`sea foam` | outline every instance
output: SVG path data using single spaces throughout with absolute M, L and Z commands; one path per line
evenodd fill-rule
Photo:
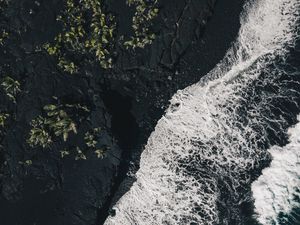
M 300 6 L 299 0 L 258 0 L 248 2 L 245 6 L 241 18 L 241 26 L 237 39 L 222 61 L 208 74 L 201 79 L 198 83 L 179 91 L 172 97 L 170 106 L 163 117 L 159 121 L 154 131 L 149 138 L 146 146 L 141 156 L 140 167 L 136 174 L 136 181 L 129 190 L 114 206 L 116 216 L 109 216 L 105 223 L 107 225 L 136 225 L 191 224 L 212 225 L 217 223 L 228 224 L 228 220 L 220 217 L 220 206 L 225 205 L 224 210 L 232 210 L 227 204 L 229 198 L 232 208 L 241 204 L 247 197 L 245 193 L 253 180 L 252 174 L 270 157 L 266 147 L 269 142 L 269 133 L 281 130 L 287 123 L 288 114 L 282 109 L 273 107 L 273 99 L 293 104 L 298 94 L 297 90 L 291 91 L 281 87 L 281 83 L 274 81 L 286 74 L 276 65 L 275 61 L 284 61 L 288 54 L 288 50 L 294 46 L 297 34 L 296 27 L 296 22 Z
M 271 166 L 263 170 L 262 174 L 252 185 L 252 190 L 255 201 L 255 209 L 259 222 L 263 224 L 263 225 L 280 224 L 279 219 L 280 213 L 289 214 L 295 208 L 299 208 L 300 204 L 299 200 L 300 196 L 300 116 L 298 116 L 299 123 L 294 127 L 289 129 L 288 133 L 289 135 L 289 144 L 283 147 L 275 146 L 269 150 L 272 156 Z

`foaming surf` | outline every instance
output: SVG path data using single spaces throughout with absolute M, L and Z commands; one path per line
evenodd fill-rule
M 283 147 L 276 146 L 272 147 L 269 151 L 273 159 L 270 167 L 263 170 L 262 174 L 252 185 L 252 190 L 255 201 L 255 209 L 259 222 L 264 225 L 275 224 L 277 225 L 282 224 L 299 224 L 300 222 L 299 218 L 297 219 L 297 215 L 289 221 L 287 215 L 291 213 L 294 208 L 300 208 L 300 201 L 299 203 L 300 195 L 300 116 L 298 116 L 298 124 L 294 127 L 289 129 L 288 133 L 289 135 L 289 143 Z
M 296 72 L 292 69 L 287 73 L 282 67 L 285 63 L 290 50 L 294 47 L 298 31 L 297 22 L 299 15 L 300 4 L 298 0 L 259 0 L 247 2 L 241 17 L 241 27 L 236 41 L 226 55 L 223 61 L 197 83 L 178 92 L 172 97 L 170 106 L 163 117 L 159 121 L 154 131 L 149 138 L 146 146 L 141 156 L 140 167 L 136 174 L 136 181 L 128 192 L 114 206 L 117 215 L 108 217 L 105 224 L 124 225 L 199 224 L 207 225 L 220 224 L 230 224 L 230 219 L 234 219 L 235 224 L 243 224 L 239 217 L 238 206 L 249 199 L 251 184 L 255 179 L 255 171 L 260 171 L 263 166 L 270 158 L 270 153 L 268 149 L 273 142 L 280 142 L 285 136 L 284 130 L 291 122 L 289 118 L 293 117 L 291 110 L 299 109 L 298 104 L 300 83 L 294 79 Z

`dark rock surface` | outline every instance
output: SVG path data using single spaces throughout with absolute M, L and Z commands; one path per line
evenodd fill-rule
M 154 27 L 157 37 L 153 44 L 141 50 L 131 51 L 119 48 L 114 70 L 105 71 L 92 67 L 85 68 L 85 74 L 73 76 L 65 74 L 58 70 L 53 59 L 43 52 L 35 51 L 36 47 L 53 38 L 60 28 L 57 24 L 55 18 L 62 6 L 61 1 L 55 0 L 30 1 L 26 0 L 12 0 L 12 5 L 3 24 L 8 24 L 14 35 L 5 46 L 0 46 L 1 76 L 8 73 L 21 82 L 22 91 L 17 100 L 17 104 L 10 103 L 4 93 L 0 93 L 0 109 L 14 115 L 5 131 L 5 135 L 0 135 L 0 163 L 0 211 L 1 225 L 84 225 L 103 224 L 111 206 L 127 189 L 132 181 L 126 176 L 132 165 L 137 170 L 139 156 L 158 119 L 162 116 L 170 98 L 176 91 L 196 82 L 220 61 L 236 35 L 239 28 L 239 14 L 244 2 L 240 0 L 189 0 L 183 1 L 159 0 L 160 13 Z M 50 150 L 32 149 L 25 142 L 30 128 L 29 123 L 33 118 L 42 113 L 43 106 L 54 102 L 53 95 L 63 102 L 83 103 L 91 109 L 87 119 L 79 125 L 77 135 L 71 135 L 67 145 L 62 141 L 54 142 Z M 82 146 L 84 133 L 94 127 L 102 127 L 100 142 L 109 148 L 105 159 L 98 159 L 92 153 L 88 153 L 88 159 L 79 161 L 69 158 L 61 159 L 59 151 L 71 145 Z M 126 8 L 125 1 L 113 0 L 107 3 L 107 8 L 117 15 L 119 36 L 132 33 L 130 26 L 132 12 Z M 26 166 L 22 162 L 32 159 L 32 166 Z

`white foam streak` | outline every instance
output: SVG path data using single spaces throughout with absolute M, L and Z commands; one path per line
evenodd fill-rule
M 290 143 L 283 147 L 275 146 L 269 150 L 272 156 L 272 162 L 269 168 L 264 169 L 259 179 L 252 184 L 252 190 L 255 201 L 255 210 L 257 213 L 257 217 L 260 223 L 264 225 L 280 225 L 278 218 L 280 213 L 289 214 L 293 208 L 300 207 L 300 203 L 296 201 L 296 197 L 300 198 L 300 116 L 298 117 L 299 123 L 294 127 L 289 129 L 290 138 L 289 139 Z
M 266 70 L 267 66 L 273 62 L 275 57 L 285 58 L 285 48 L 294 44 L 294 16 L 298 0 L 259 0 L 247 5 L 241 17 L 241 28 L 236 42 L 223 61 L 212 71 L 197 83 L 175 94 L 171 100 L 171 104 L 165 115 L 160 120 L 150 137 L 140 160 L 140 168 L 136 175 L 137 180 L 126 194 L 115 204 L 116 216 L 110 216 L 104 224 L 109 225 L 136 225 L 189 224 L 212 225 L 219 221 L 217 201 L 220 197 L 219 180 L 223 180 L 234 199 L 240 196 L 237 189 L 246 185 L 250 185 L 250 172 L 259 166 L 259 161 L 268 156 L 266 152 L 261 150 L 260 145 L 266 137 L 266 127 L 261 116 L 261 111 L 267 107 L 267 102 L 259 102 L 246 112 L 243 119 L 239 113 L 247 102 L 247 92 L 251 84 L 260 77 L 262 68 L 266 74 L 279 76 L 280 72 L 276 70 Z

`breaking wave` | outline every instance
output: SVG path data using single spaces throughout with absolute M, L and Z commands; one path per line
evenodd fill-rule
M 288 134 L 289 132 L 290 137 L 289 139 L 290 143 L 283 147 L 275 146 L 268 151 L 271 153 L 273 159 L 269 168 L 264 169 L 259 179 L 252 184 L 252 189 L 255 200 L 255 210 L 258 214 L 257 216 L 260 223 L 266 225 L 270 224 L 300 224 L 299 216 L 300 215 L 295 215 L 291 219 L 290 223 L 286 215 L 290 214 L 294 208 L 300 208 L 300 130 L 300 116 L 298 117 L 299 123 L 294 127 L 289 129 Z
M 299 109 L 300 96 L 299 92 L 300 88 L 299 75 L 293 66 L 286 67 L 290 51 L 294 48 L 299 30 L 297 26 L 299 16 L 300 2 L 296 0 L 256 0 L 247 3 L 241 16 L 241 27 L 236 41 L 226 55 L 222 62 L 198 83 L 179 91 L 172 97 L 170 105 L 164 116 L 160 119 L 141 156 L 140 168 L 136 174 L 136 181 L 131 188 L 114 206 L 116 216 L 109 216 L 105 223 L 107 225 L 126 225 L 199 224 L 203 225 L 224 224 L 244 224 L 239 207 L 245 202 L 249 202 L 251 198 L 251 184 L 257 177 L 259 173 L 275 153 L 267 150 L 273 145 L 283 143 L 286 138 L 286 128 L 296 121 L 295 114 Z M 256 208 L 258 213 L 265 213 L 256 200 Z

